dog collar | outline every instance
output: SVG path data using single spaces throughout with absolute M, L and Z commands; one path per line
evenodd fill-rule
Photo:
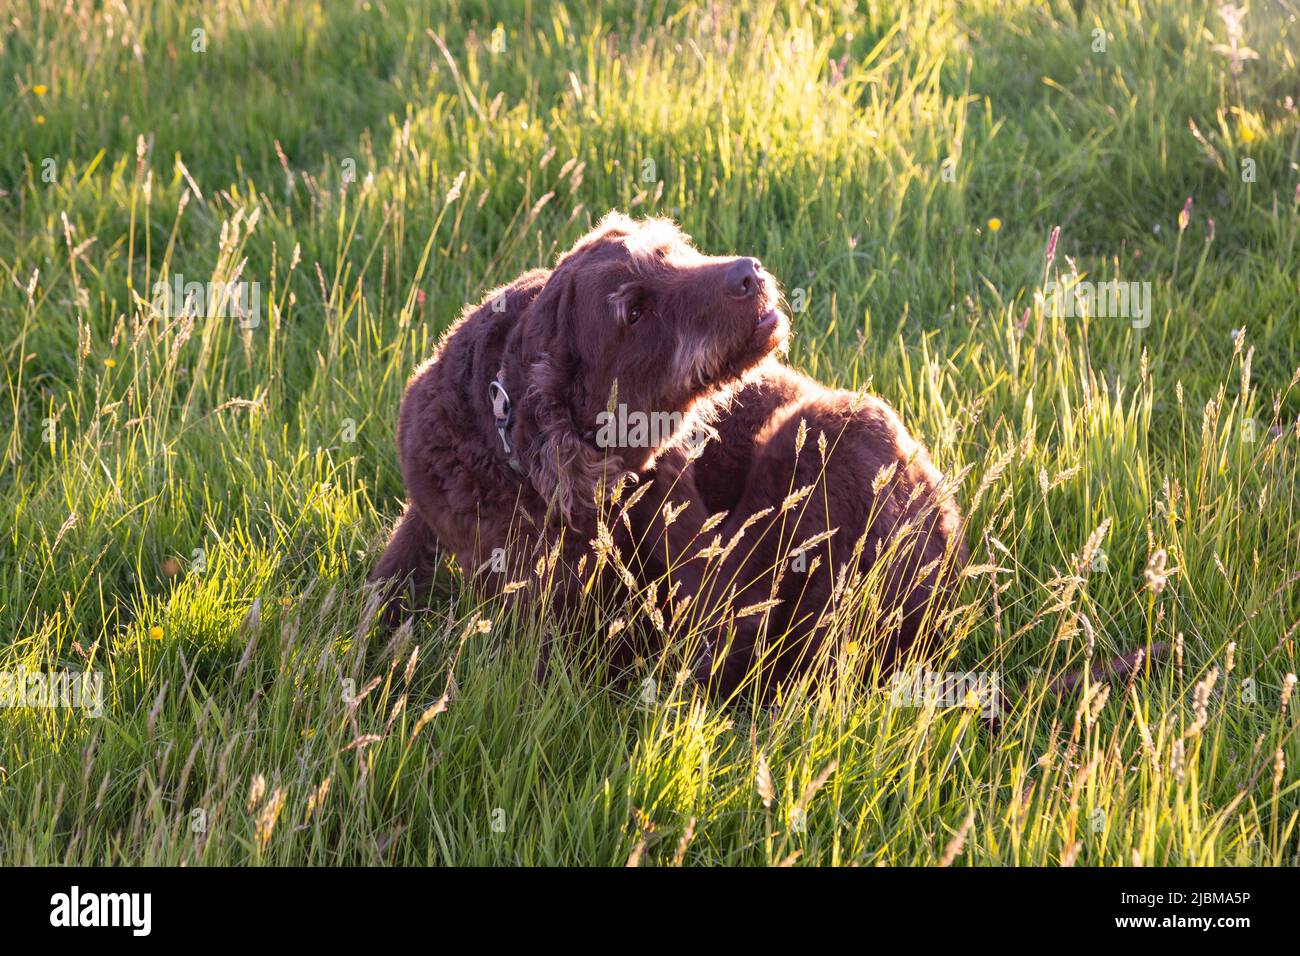
M 524 470 L 509 441 L 509 429 L 513 422 L 513 412 L 510 398 L 502 382 L 503 370 L 499 370 L 496 376 L 488 386 L 488 394 L 494 419 L 494 425 L 504 452 L 508 457 L 508 464 L 518 474 L 524 474 Z

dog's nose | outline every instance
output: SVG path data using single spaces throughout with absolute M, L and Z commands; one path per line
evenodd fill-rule
M 747 299 L 752 298 L 757 294 L 760 284 L 758 273 L 761 264 L 754 258 L 743 257 L 738 259 L 727 268 L 724 277 L 724 287 L 727 295 L 736 299 Z

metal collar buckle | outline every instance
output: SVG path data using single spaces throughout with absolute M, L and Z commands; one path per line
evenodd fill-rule
M 513 412 L 510 397 L 501 382 L 502 373 L 498 372 L 497 377 L 492 380 L 488 387 L 488 394 L 491 404 L 495 428 L 502 445 L 503 451 L 508 457 L 509 466 L 518 473 L 523 474 L 523 469 L 510 443 L 508 432 L 513 422 Z

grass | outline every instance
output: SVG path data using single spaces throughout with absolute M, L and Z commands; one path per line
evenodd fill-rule
M 1253 3 L 1236 46 L 1213 2 L 742 4 L 420 2 L 19 3 L 0 25 L 0 343 L 4 356 L 0 672 L 93 671 L 103 675 L 103 716 L 68 708 L 0 707 L 0 862 L 133 864 L 1294 864 L 1300 851 L 1295 637 L 1300 619 L 1300 298 L 1297 294 L 1300 31 L 1295 3 Z M 967 707 L 891 708 L 887 689 L 845 679 L 791 693 L 770 708 L 718 707 L 653 659 L 615 685 L 589 663 L 605 632 L 570 634 L 539 686 L 533 670 L 546 619 L 482 601 L 445 567 L 432 611 L 392 636 L 370 630 L 363 581 L 401 504 L 392 429 L 404 380 L 467 300 L 562 251 L 609 208 L 675 216 L 705 251 L 752 253 L 803 301 L 790 360 L 828 383 L 883 395 L 961 484 L 973 557 L 952 642 L 930 662 L 940 670 L 997 670 L 1014 706 L 996 735 Z M 166 315 L 150 291 L 180 273 L 188 281 L 257 280 L 261 322 Z M 1068 315 L 1036 292 L 1073 275 L 1151 283 L 1152 321 Z M 1171 645 L 1171 659 L 1125 682 L 1057 699 L 1046 683 L 1088 659 L 1157 642 Z

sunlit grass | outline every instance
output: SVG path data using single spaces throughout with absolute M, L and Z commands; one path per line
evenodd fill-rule
M 1297 237 L 1297 26 L 1280 4 L 1251 7 L 1240 43 L 1260 55 L 1235 67 L 1213 3 L 1071 4 L 929 3 L 829 9 L 802 4 L 256 3 L 74 5 L 33 0 L 0 24 L 0 316 L 4 362 L 0 670 L 100 670 L 105 713 L 0 708 L 0 859 L 7 863 L 1294 864 L 1297 853 L 1296 629 L 1300 619 Z M 394 634 L 375 632 L 364 579 L 401 504 L 392 429 L 404 379 L 467 300 L 554 256 L 612 207 L 675 216 L 705 251 L 754 253 L 803 304 L 790 360 L 832 385 L 871 389 L 895 405 L 959 486 L 972 556 L 948 643 L 926 662 L 933 670 L 998 671 L 1011 708 L 994 734 L 973 710 L 891 707 L 888 686 L 842 678 L 788 690 L 772 707 L 720 706 L 679 676 L 680 641 L 611 679 L 599 663 L 618 627 L 655 631 L 642 599 L 592 612 L 563 636 L 541 615 L 480 600 L 454 567 L 441 568 L 431 611 Z M 1152 322 L 1067 315 L 1035 292 L 1070 277 L 1152 283 Z M 188 281 L 259 281 L 260 322 L 162 314 L 151 290 L 179 273 Z M 1132 679 L 1058 698 L 1048 683 L 1089 660 L 1161 642 L 1171 654 Z M 830 641 L 840 674 L 872 670 L 847 613 Z

